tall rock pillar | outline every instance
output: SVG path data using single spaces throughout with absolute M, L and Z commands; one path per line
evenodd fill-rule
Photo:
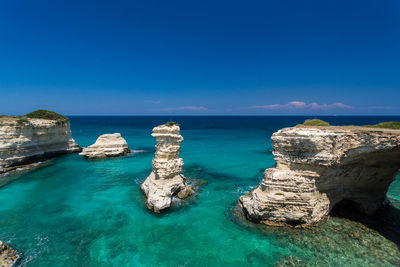
M 180 127 L 175 124 L 165 124 L 153 128 L 152 136 L 156 138 L 156 152 L 152 163 L 153 170 L 142 184 L 141 189 L 147 197 L 146 206 L 155 212 L 159 212 L 162 210 L 170 207 L 172 198 L 176 195 L 180 198 L 184 198 L 190 195 L 191 189 L 185 185 L 186 178 L 181 173 L 183 162 L 182 158 L 179 158 L 180 144 L 183 140 L 183 138 L 180 134 Z

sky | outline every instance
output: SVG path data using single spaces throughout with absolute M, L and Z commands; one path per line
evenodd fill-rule
M 155 1 L 82 1 L 1 0 L 0 5 L 0 114 L 20 115 L 38 109 L 50 109 L 66 115 L 320 115 L 400 115 L 400 0 L 355 1 L 300 1 L 296 0 L 262 1 L 209 0 Z

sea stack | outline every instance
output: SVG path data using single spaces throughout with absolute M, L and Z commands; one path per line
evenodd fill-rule
M 129 154 L 130 150 L 126 141 L 124 138 L 122 138 L 120 133 L 115 133 L 113 134 L 104 134 L 98 137 L 95 143 L 92 145 L 83 149 L 83 150 L 80 154 L 90 159 L 101 158 L 111 157 L 115 157 L 124 155 Z
M 63 119 L 49 119 L 22 117 L 18 118 L 16 117 L 2 116 L 0 119 L 0 173 L 4 173 L 26 165 L 60 155 L 71 153 L 80 152 L 81 148 L 77 145 L 71 135 L 70 123 L 67 118 Z
M 182 158 L 179 158 L 180 144 L 183 140 L 183 138 L 180 134 L 180 127 L 174 123 L 167 123 L 153 128 L 152 136 L 156 138 L 156 152 L 152 164 L 153 168 L 151 173 L 141 185 L 141 189 L 147 197 L 146 206 L 150 209 L 157 213 L 171 206 L 171 198 L 176 195 L 180 198 L 185 198 L 191 194 L 191 188 L 185 185 L 186 178 L 181 173 L 183 162 Z
M 301 126 L 282 129 L 272 135 L 273 154 L 276 161 L 276 166 L 265 171 L 263 181 L 257 188 L 245 195 L 240 197 L 239 204 L 247 218 L 252 221 L 269 225 L 306 225 L 315 224 L 325 217 L 336 204 L 342 201 L 352 204 L 367 214 L 373 213 L 379 208 L 388 203 L 386 195 L 389 186 L 395 178 L 400 166 L 400 130 L 380 129 L 350 126 L 340 127 L 331 126 L 325 127 L 309 127 Z

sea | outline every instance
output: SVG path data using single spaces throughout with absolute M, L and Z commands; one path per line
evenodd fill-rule
M 329 219 L 310 229 L 292 229 L 261 226 L 244 220 L 235 210 L 238 198 L 256 187 L 262 180 L 264 169 L 274 166 L 270 136 L 280 128 L 294 126 L 314 116 L 70 116 L 73 139 L 82 147 L 93 144 L 100 134 L 119 132 L 126 139 L 132 152 L 128 156 L 96 160 L 88 160 L 77 154 L 66 155 L 51 160 L 32 170 L 0 178 L 0 240 L 10 243 L 21 255 L 19 266 L 242 266 L 400 266 L 400 176 L 389 186 L 388 197 L 392 204 L 371 217 L 361 214 L 349 207 L 338 207 L 333 210 Z M 180 126 L 183 140 L 180 155 L 184 161 L 183 173 L 189 180 L 202 181 L 197 193 L 187 201 L 181 202 L 174 201 L 174 206 L 164 213 L 155 214 L 146 209 L 144 196 L 139 187 L 151 171 L 155 148 L 155 139 L 151 136 L 152 128 L 168 121 L 176 121 Z M 400 117 L 364 116 L 319 116 L 332 125 L 365 125 L 388 121 L 400 121 Z

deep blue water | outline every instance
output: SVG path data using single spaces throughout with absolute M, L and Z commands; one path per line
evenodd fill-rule
M 238 198 L 259 184 L 264 169 L 274 165 L 270 137 L 276 130 L 301 123 L 311 117 L 194 117 L 190 116 L 96 117 L 72 116 L 70 120 L 74 139 L 81 146 L 91 145 L 100 134 L 120 132 L 134 152 L 127 157 L 90 161 L 76 154 L 64 156 L 50 161 L 50 165 L 19 175 L 0 189 L 0 240 L 10 242 L 23 256 L 21 264 L 28 266 L 271 266 L 287 261 L 300 261 L 310 266 L 400 266 L 399 234 L 392 224 L 400 221 L 400 178 L 393 183 L 388 194 L 392 202 L 391 210 L 380 216 L 385 220 L 377 227 L 368 221 L 336 216 L 312 230 L 295 230 L 262 228 L 239 219 L 231 214 Z M 182 144 L 181 156 L 184 160 L 184 176 L 207 181 L 195 198 L 161 215 L 156 215 L 146 210 L 139 184 L 150 174 L 155 142 L 150 134 L 153 127 L 171 120 L 178 122 L 181 126 L 181 133 L 185 139 Z M 400 121 L 400 117 L 333 117 L 319 117 L 335 125 L 364 125 L 393 120 Z M 359 234 L 362 238 L 354 238 L 353 233 Z

